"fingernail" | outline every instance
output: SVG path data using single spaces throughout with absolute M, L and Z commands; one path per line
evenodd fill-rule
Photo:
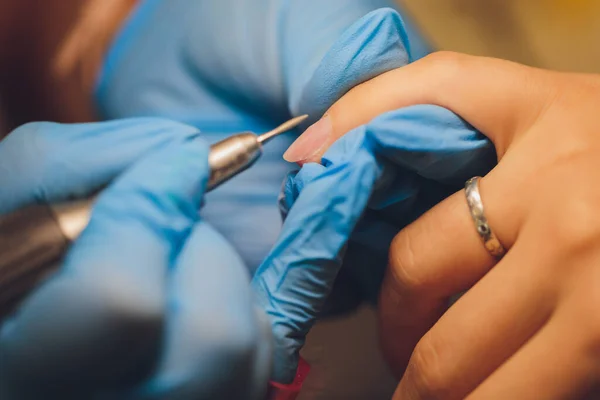
M 330 136 L 332 135 L 332 125 L 330 117 L 327 115 L 321 119 L 307 129 L 288 149 L 283 156 L 284 159 L 289 162 L 299 162 L 307 160 L 314 156 L 328 144 Z

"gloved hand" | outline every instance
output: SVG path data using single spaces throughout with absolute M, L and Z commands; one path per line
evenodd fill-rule
M 97 90 L 97 102 L 104 118 L 114 118 L 145 115 L 160 115 L 186 122 L 200 128 L 208 141 L 215 142 L 231 132 L 246 129 L 265 131 L 292 115 L 308 113 L 313 123 L 338 99 L 353 87 L 384 72 L 404 65 L 425 55 L 429 49 L 413 27 L 402 20 L 394 0 L 176 0 L 170 1 L 146 0 L 141 3 L 119 35 L 107 57 Z M 270 143 L 263 158 L 252 168 L 208 196 L 203 216 L 234 245 L 253 272 L 265 258 L 280 233 L 281 219 L 276 206 L 282 180 L 293 167 L 282 160 L 283 153 L 296 137 L 293 133 Z M 331 307 L 334 311 L 352 308 L 364 299 L 354 273 L 347 273 L 346 285 L 338 288 L 341 300 Z M 279 328 L 279 319 L 297 320 L 295 314 L 270 317 L 279 342 L 286 341 L 288 332 Z M 379 272 L 366 274 L 371 287 L 380 280 Z M 283 374 L 281 370 L 274 377 L 288 382 L 293 374 Z M 288 362 L 287 355 L 278 352 L 279 365 Z M 323 292 L 314 294 L 319 300 L 329 292 L 324 286 Z M 288 229 L 300 231 L 305 227 L 288 225 Z M 387 250 L 376 249 L 379 258 Z
M 209 173 L 207 146 L 196 129 L 182 124 L 156 119 L 136 119 L 106 123 L 75 125 L 36 123 L 20 127 L 0 143 L 0 214 L 34 202 L 53 202 L 87 195 L 109 183 L 97 201 L 87 228 L 71 248 L 61 268 L 24 302 L 16 313 L 0 327 L 0 395 L 1 399 L 166 399 L 259 398 L 264 391 L 270 370 L 269 328 L 252 303 L 246 267 L 234 250 L 198 213 Z
M 201 129 L 206 140 L 213 143 L 234 131 L 246 129 L 265 131 L 293 115 L 310 114 L 313 122 L 336 100 L 352 87 L 381 73 L 401 66 L 424 55 L 429 50 L 415 30 L 393 10 L 398 5 L 392 0 L 146 0 L 141 2 L 115 41 L 106 59 L 97 90 L 97 103 L 104 118 L 114 118 L 154 115 L 165 116 L 191 124 Z M 282 180 L 292 167 L 281 159 L 282 154 L 295 138 L 293 133 L 270 143 L 265 155 L 256 166 L 208 196 L 203 216 L 234 245 L 253 272 L 263 260 L 280 233 L 281 220 L 276 206 Z
M 282 233 L 272 252 L 256 272 L 253 282 L 260 303 L 270 317 L 274 333 L 275 379 L 288 382 L 296 368 L 298 353 L 310 328 L 321 311 L 342 265 L 355 273 L 358 281 L 362 278 L 364 288 L 376 295 L 386 266 L 389 244 L 399 230 L 456 189 L 469 177 L 487 172 L 495 162 L 494 148 L 486 138 L 452 112 L 436 106 L 421 105 L 389 112 L 350 132 L 334 143 L 325 154 L 321 163 L 306 163 L 297 175 L 291 173 L 285 185 L 281 205 L 286 217 Z

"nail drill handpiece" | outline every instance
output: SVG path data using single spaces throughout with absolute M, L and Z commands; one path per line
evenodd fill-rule
M 76 239 L 88 224 L 93 202 L 93 198 L 51 205 L 44 204 L 29 206 L 0 217 L 0 320 L 8 314 L 39 282 L 43 277 L 55 270 L 71 242 Z M 211 146 L 209 157 L 211 172 L 206 191 L 212 190 L 253 165 L 262 156 L 262 145 L 275 137 L 300 125 L 308 116 L 304 115 L 290 120 L 269 132 L 259 135 L 250 132 L 233 135 Z

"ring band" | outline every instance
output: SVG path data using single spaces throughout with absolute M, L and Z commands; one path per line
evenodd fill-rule
M 466 182 L 465 187 L 465 193 L 467 202 L 470 210 L 471 216 L 475 224 L 476 229 L 483 242 L 486 249 L 492 256 L 498 259 L 502 258 L 507 253 L 505 249 L 491 229 L 484 214 L 484 208 L 479 190 L 479 183 L 480 177 L 473 177 Z

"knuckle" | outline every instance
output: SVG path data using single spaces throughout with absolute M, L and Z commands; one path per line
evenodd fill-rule
M 430 54 L 422 59 L 423 63 L 437 74 L 438 77 L 447 78 L 459 73 L 464 69 L 466 61 L 469 56 L 451 51 L 439 51 Z
M 581 99 L 581 95 L 585 96 L 588 98 L 596 100 L 600 97 L 600 77 L 594 74 L 585 74 L 581 75 L 568 75 L 569 80 L 565 79 L 565 83 L 571 91 Z
M 405 231 L 401 231 L 393 240 L 390 248 L 389 259 L 389 265 L 390 275 L 399 290 L 406 293 L 417 294 L 423 291 L 427 288 L 427 281 L 424 276 L 420 273 L 420 269 L 416 262 L 414 251 L 412 247 L 410 235 Z
M 449 394 L 448 381 L 441 368 L 439 351 L 432 341 L 426 336 L 419 342 L 414 351 L 406 371 L 405 377 L 409 382 L 412 391 L 418 394 L 417 398 L 430 399 L 444 399 L 449 398 Z
M 447 65 L 453 66 L 462 61 L 465 55 L 456 52 L 450 51 L 438 51 L 430 54 L 423 58 L 423 60 L 427 60 L 428 63 L 434 64 L 439 64 L 449 66 Z
M 597 248 L 597 244 L 600 239 L 600 216 L 597 211 L 597 202 L 589 200 L 589 196 L 576 196 L 570 196 L 570 199 L 563 199 L 561 212 L 553 217 L 549 221 L 553 226 L 551 230 L 554 236 L 554 242 L 557 246 L 555 250 L 566 256 L 586 254 L 590 251 Z

